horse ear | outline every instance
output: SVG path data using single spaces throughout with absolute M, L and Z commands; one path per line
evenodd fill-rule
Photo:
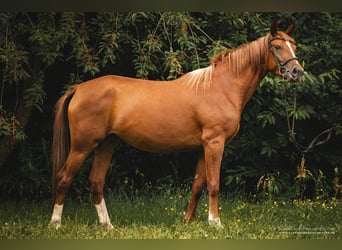
M 286 30 L 285 33 L 291 36 L 292 36 L 293 33 L 295 29 L 295 24 L 293 23 L 292 22 Z
M 277 32 L 277 20 L 273 20 L 271 25 L 270 32 L 272 36 L 276 36 Z

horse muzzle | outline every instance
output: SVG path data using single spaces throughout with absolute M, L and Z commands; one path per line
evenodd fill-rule
M 280 67 L 279 72 L 280 70 L 280 75 L 287 80 L 291 82 L 297 82 L 304 74 L 304 70 L 302 66 L 298 64 L 296 64 L 292 66 L 290 65 L 288 65 Z

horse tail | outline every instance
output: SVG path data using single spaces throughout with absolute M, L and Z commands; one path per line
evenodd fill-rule
M 65 162 L 70 149 L 70 134 L 68 116 L 68 112 L 67 114 L 69 104 L 77 88 L 77 85 L 72 85 L 65 93 L 57 102 L 55 108 L 55 112 L 53 128 L 53 132 L 52 153 L 51 157 L 52 169 L 52 190 L 53 200 L 55 200 L 56 191 L 57 187 L 57 182 L 58 174 L 64 165 Z

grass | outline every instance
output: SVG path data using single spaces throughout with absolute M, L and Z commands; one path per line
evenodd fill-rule
M 63 225 L 58 231 L 48 225 L 52 208 L 51 201 L 37 202 L 27 202 L 23 201 L 17 202 L 7 201 L 0 204 L 0 239 L 208 239 L 342 239 L 342 205 L 331 201 L 307 201 L 296 205 L 291 201 L 268 201 L 257 203 L 221 197 L 220 202 L 221 221 L 226 229 L 218 230 L 208 227 L 207 221 L 208 207 L 207 196 L 202 197 L 197 210 L 197 219 L 191 224 L 183 224 L 183 217 L 189 196 L 182 190 L 171 191 L 167 190 L 159 194 L 136 195 L 133 199 L 123 195 L 112 195 L 105 200 L 115 229 L 109 232 L 97 225 L 97 216 L 93 204 L 68 200 L 65 206 L 63 217 Z

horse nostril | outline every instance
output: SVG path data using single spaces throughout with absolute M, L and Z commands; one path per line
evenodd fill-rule
M 292 72 L 292 76 L 297 79 L 301 78 L 303 76 L 304 72 L 304 70 L 300 67 L 293 67 Z
M 299 70 L 295 67 L 294 66 L 292 73 L 293 75 L 297 75 L 298 71 Z

